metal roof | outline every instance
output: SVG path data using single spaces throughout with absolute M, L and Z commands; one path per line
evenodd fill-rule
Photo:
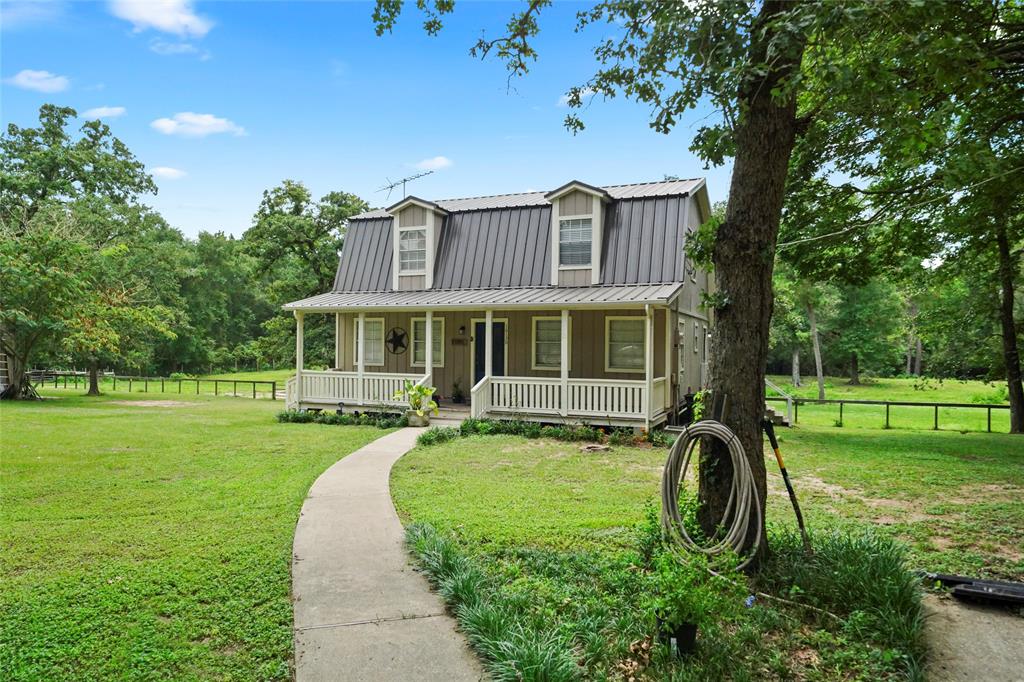
M 532 206 L 550 206 L 546 196 L 550 192 L 538 191 L 533 192 L 438 200 L 432 202 L 450 213 L 469 211 Z M 703 181 L 702 179 L 685 179 L 607 186 L 599 188 L 607 192 L 612 200 L 669 196 L 686 196 L 698 188 Z M 391 215 L 384 209 L 374 209 L 352 217 L 352 220 L 386 218 Z
M 577 287 L 528 287 L 514 288 L 440 289 L 413 291 L 339 292 L 326 293 L 286 304 L 284 309 L 314 312 L 355 311 L 405 309 L 419 310 L 486 309 L 546 309 L 564 307 L 574 308 L 639 307 L 645 305 L 668 305 L 682 289 L 683 283 Z
M 391 288 L 392 278 L 392 254 L 393 248 L 391 234 L 392 217 L 369 220 L 362 220 L 351 223 L 347 230 L 333 289 L 337 291 L 378 291 Z

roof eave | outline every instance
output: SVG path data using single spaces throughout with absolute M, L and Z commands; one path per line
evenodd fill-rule
M 411 205 L 419 206 L 437 213 L 441 215 L 446 215 L 449 213 L 437 203 L 419 198 L 415 196 L 409 196 L 391 206 L 384 209 L 387 213 L 393 215 L 399 211 Z
M 610 194 L 602 188 L 598 187 L 577 180 L 573 180 L 545 194 L 544 197 L 550 202 L 572 191 L 578 190 L 598 196 L 605 202 L 610 202 L 612 199 Z

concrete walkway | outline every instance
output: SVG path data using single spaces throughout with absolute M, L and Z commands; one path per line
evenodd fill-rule
M 381 438 L 337 462 L 317 479 L 304 503 L 294 538 L 292 573 L 297 681 L 302 682 L 327 680 L 482 680 L 483 671 L 436 594 L 431 592 L 425 578 L 413 570 L 403 543 L 405 537 L 389 493 L 389 475 L 392 464 L 413 447 L 421 430 L 406 428 Z

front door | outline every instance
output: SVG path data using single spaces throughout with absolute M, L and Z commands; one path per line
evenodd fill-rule
M 492 376 L 505 376 L 505 355 L 506 321 L 492 321 Z M 474 385 L 482 379 L 485 373 L 486 355 L 486 323 L 482 321 L 474 321 L 473 328 L 473 338 L 474 352 L 473 357 Z

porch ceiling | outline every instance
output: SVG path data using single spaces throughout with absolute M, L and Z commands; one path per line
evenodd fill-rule
M 283 305 L 284 310 L 312 312 L 334 312 L 344 310 L 362 311 L 395 309 L 418 310 L 497 309 L 604 308 L 610 306 L 618 308 L 641 307 L 645 305 L 668 305 L 679 293 L 684 284 L 676 282 L 659 284 L 595 286 L 581 287 L 543 287 L 368 292 L 329 292 Z

